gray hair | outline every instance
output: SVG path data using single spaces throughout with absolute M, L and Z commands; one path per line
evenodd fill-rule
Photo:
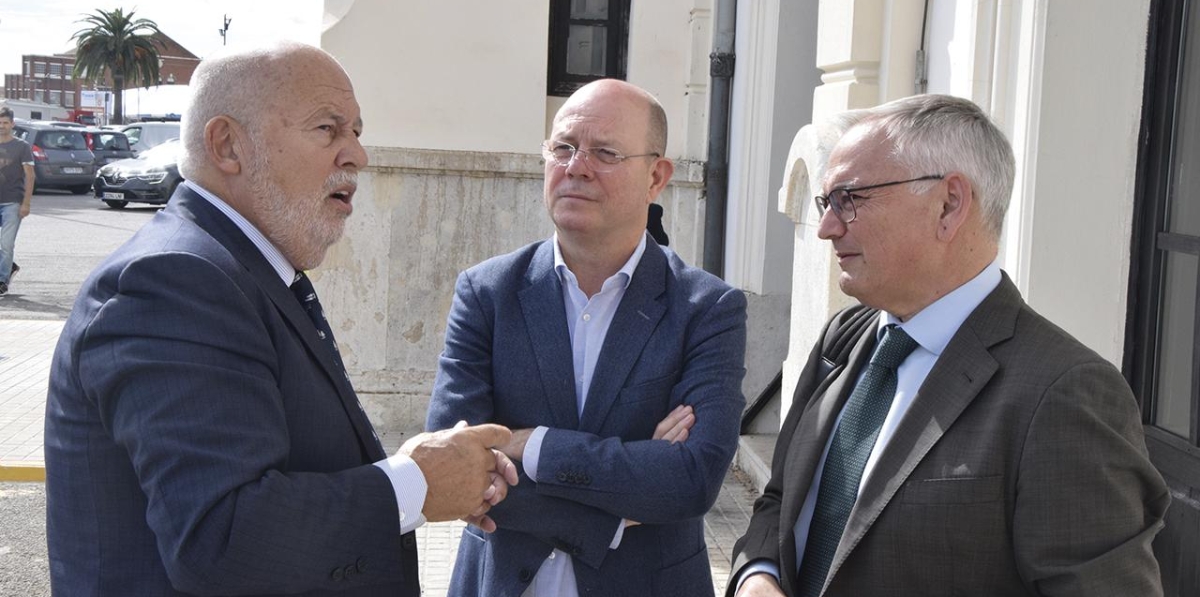
M 867 118 L 861 124 L 877 127 L 893 145 L 893 157 L 914 176 L 960 172 L 970 180 L 973 192 L 979 204 L 984 224 L 995 240 L 999 238 L 1012 192 L 1015 175 L 1015 159 L 1010 144 L 1004 135 L 978 106 L 969 100 L 947 95 L 925 94 L 896 100 L 869 110 Z
M 184 178 L 192 179 L 200 173 L 206 152 L 204 131 L 209 120 L 221 116 L 227 116 L 235 120 L 256 137 L 263 131 L 264 116 L 270 108 L 270 101 L 280 90 L 283 69 L 276 68 L 279 61 L 298 51 L 321 50 L 296 42 L 284 42 L 270 46 L 202 60 L 191 77 L 192 99 L 182 118 L 181 127 L 182 150 L 179 159 L 179 169 Z

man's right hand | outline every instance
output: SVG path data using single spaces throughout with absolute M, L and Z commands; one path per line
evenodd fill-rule
M 454 520 L 474 515 L 490 499 L 496 499 L 495 473 L 510 485 L 517 484 L 517 475 L 515 466 L 492 448 L 509 443 L 512 433 L 505 427 L 493 424 L 484 424 L 472 427 L 463 426 L 431 433 L 421 433 L 405 442 L 399 451 L 415 461 L 427 481 L 427 492 L 422 514 L 431 522 Z
M 771 574 L 763 573 L 756 573 L 746 578 L 737 592 L 735 597 L 784 597 L 784 594 L 777 581 Z

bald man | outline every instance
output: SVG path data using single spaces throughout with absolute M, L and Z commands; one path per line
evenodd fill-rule
M 286 44 L 204 61 L 193 76 L 194 100 L 184 119 L 181 170 L 188 180 L 156 217 L 96 269 L 84 283 L 54 355 L 46 415 L 47 523 L 52 589 L 56 595 L 125 596 L 210 595 L 420 595 L 414 529 L 425 522 L 467 517 L 488 528 L 487 509 L 504 497 L 507 482 L 517 482 L 512 462 L 491 447 L 508 442 L 510 431 L 495 424 L 415 436 L 393 456 L 386 455 L 356 397 L 312 285 L 303 272 L 319 265 L 352 211 L 357 174 L 368 162 L 359 138 L 363 125 L 350 80 L 332 56 L 309 46 Z
M 502 450 L 520 463 L 521 481 L 490 514 L 499 528 L 492 533 L 472 525 L 464 530 L 449 596 L 577 596 L 713 595 L 702 517 L 715 500 L 735 450 L 744 398 L 741 393 L 745 337 L 745 297 L 722 281 L 689 265 L 646 233 L 648 207 L 669 182 L 674 168 L 666 152 L 666 118 L 659 103 L 645 91 L 621 81 L 603 80 L 583 87 L 560 108 L 545 146 L 545 204 L 556 231 L 554 237 L 477 265 L 458 277 L 426 429 L 446 429 L 459 420 L 500 423 L 514 429 L 513 440 Z

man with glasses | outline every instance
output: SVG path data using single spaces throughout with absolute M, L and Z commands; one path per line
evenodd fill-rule
M 525 595 L 538 597 L 680 595 L 713 595 L 702 517 L 715 500 L 735 450 L 744 400 L 740 387 L 744 372 L 745 296 L 702 270 L 687 266 L 673 252 L 658 245 L 646 232 L 648 206 L 669 183 L 674 168 L 666 153 L 666 117 L 659 103 L 644 90 L 620 81 L 604 80 L 586 85 L 569 98 L 554 118 L 551 138 L 545 142 L 545 204 L 556 231 L 553 237 L 476 266 L 459 275 L 427 421 L 428 430 L 445 429 L 459 420 L 500 423 L 514 430 L 513 441 L 501 449 L 519 463 L 521 480 L 489 514 L 498 528 L 492 533 L 470 525 L 463 533 L 449 596 Z
M 838 285 L 862 303 L 833 316 L 803 371 L 776 446 L 771 479 L 756 506 L 746 534 L 736 543 L 729 596 L 973 595 L 1152 596 L 1164 594 L 1151 545 L 1170 499 L 1164 482 L 1147 458 L 1138 404 L 1117 369 L 1031 309 L 994 260 L 1016 169 L 1006 138 L 972 102 L 947 96 L 928 95 L 902 99 L 872 110 L 846 133 L 832 152 L 823 181 L 826 193 L 816 198 L 820 237 L 830 241 L 842 271 Z

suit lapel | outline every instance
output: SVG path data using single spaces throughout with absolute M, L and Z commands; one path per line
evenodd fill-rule
M 863 487 L 851 513 L 830 570 L 831 579 L 913 471 L 998 371 L 1000 365 L 990 353 L 992 347 L 1012 337 L 1017 314 L 1022 302 L 1019 293 L 1005 274 L 1000 284 L 971 314 L 955 334 L 921 386 L 915 399 L 884 450 Z
M 647 239 L 647 246 L 633 274 L 611 322 L 595 367 L 580 423 L 580 430 L 593 433 L 599 432 L 610 409 L 639 359 L 647 342 L 667 309 L 662 301 L 665 294 L 667 262 L 665 256 L 656 244 Z
M 561 283 L 554 268 L 552 239 L 542 243 L 535 252 L 526 273 L 527 286 L 518 293 L 519 300 L 545 394 L 553 419 L 554 427 L 565 429 L 578 429 L 579 423 L 571 346 Z
M 233 222 L 206 200 L 183 185 L 170 202 L 172 208 L 183 217 L 196 223 L 224 247 L 239 261 L 293 329 L 308 351 L 318 362 L 338 393 L 338 397 L 355 430 L 366 458 L 373 461 L 387 457 L 371 425 L 362 409 L 342 364 L 316 334 L 315 326 L 293 294 L 258 249 Z
M 793 592 L 797 581 L 796 576 L 800 554 L 796 554 L 794 528 L 810 489 L 817 466 L 827 444 L 838 416 L 852 392 L 862 367 L 872 352 L 876 343 L 876 327 L 873 323 L 856 343 L 846 363 L 832 370 L 813 394 L 816 398 L 809 401 L 794 433 L 786 461 L 793 464 L 784 479 L 783 501 L 781 509 L 780 538 L 781 560 L 784 588 Z

